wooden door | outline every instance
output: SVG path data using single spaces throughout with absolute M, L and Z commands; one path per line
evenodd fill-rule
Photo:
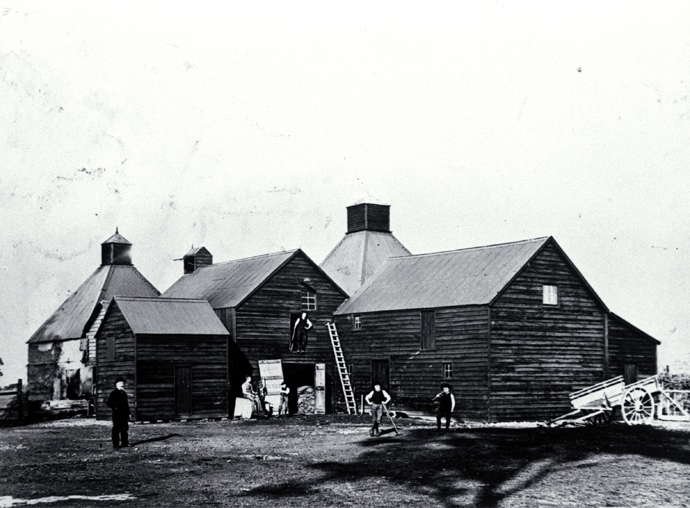
M 377 383 L 381 385 L 382 389 L 389 390 L 389 360 L 372 360 L 372 386 Z
M 178 366 L 175 370 L 175 387 L 176 409 L 176 414 L 181 415 L 187 415 L 192 413 L 192 374 L 191 367 L 186 366 L 184 367 Z
M 624 381 L 626 385 L 634 383 L 638 381 L 638 375 L 637 364 L 627 363 L 624 366 Z

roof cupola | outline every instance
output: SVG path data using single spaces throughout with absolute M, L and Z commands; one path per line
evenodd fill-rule
M 114 235 L 113 235 L 101 244 L 102 260 L 102 265 L 132 265 L 131 254 L 131 250 L 132 244 L 122 236 L 119 233 L 117 227 Z
M 347 234 L 362 231 L 373 231 L 386 233 L 390 233 L 390 205 L 367 203 L 359 203 L 354 205 L 347 207 Z

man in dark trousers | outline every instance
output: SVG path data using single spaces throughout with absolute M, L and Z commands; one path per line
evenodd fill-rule
M 383 414 L 383 405 L 388 403 L 391 399 L 390 395 L 386 391 L 382 389 L 380 383 L 375 383 L 373 389 L 365 398 L 366 402 L 371 405 L 370 410 L 372 418 L 372 426 L 370 430 L 370 435 L 373 437 L 379 435 L 379 426 L 381 422 Z
M 434 401 L 438 401 L 439 405 L 437 415 L 437 429 L 441 430 L 441 419 L 445 416 L 446 420 L 445 429 L 448 430 L 449 428 L 451 418 L 451 414 L 455 406 L 455 398 L 451 391 L 451 386 L 447 383 L 442 383 L 441 385 L 442 391 L 435 396 Z
M 309 320 L 307 312 L 302 312 L 299 318 L 295 321 L 292 338 L 293 338 L 291 351 L 305 352 L 308 339 L 308 332 L 313 326 L 312 322 Z
M 112 437 L 113 447 L 116 449 L 129 446 L 128 437 L 128 421 L 131 414 L 127 394 L 124 390 L 124 378 L 118 377 L 115 384 L 116 388 L 111 392 L 106 403 L 113 411 L 112 416 L 113 420 Z

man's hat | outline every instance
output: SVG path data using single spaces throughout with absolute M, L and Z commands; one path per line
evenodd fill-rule
M 120 376 L 121 377 L 117 377 L 115 383 L 116 384 L 120 382 L 125 382 L 125 379 L 124 378 Z

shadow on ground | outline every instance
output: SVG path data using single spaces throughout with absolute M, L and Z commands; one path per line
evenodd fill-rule
M 340 462 L 334 461 L 317 463 L 310 466 L 324 473 L 319 479 L 256 488 L 245 495 L 252 496 L 273 496 L 280 505 L 281 498 L 288 503 L 290 497 L 318 491 L 323 483 L 372 482 L 383 479 L 410 492 L 423 492 L 445 506 L 465 506 L 458 498 L 471 495 L 473 506 L 496 507 L 504 500 L 526 489 L 553 473 L 567 469 L 595 467 L 602 456 L 633 455 L 690 465 L 690 450 L 687 433 L 651 427 L 614 426 L 559 429 L 540 428 L 518 429 L 458 429 L 447 432 L 425 429 L 401 429 L 401 435 L 397 436 L 389 431 L 383 437 L 362 439 L 358 444 L 362 450 L 356 461 Z M 631 466 L 624 460 L 625 467 Z

